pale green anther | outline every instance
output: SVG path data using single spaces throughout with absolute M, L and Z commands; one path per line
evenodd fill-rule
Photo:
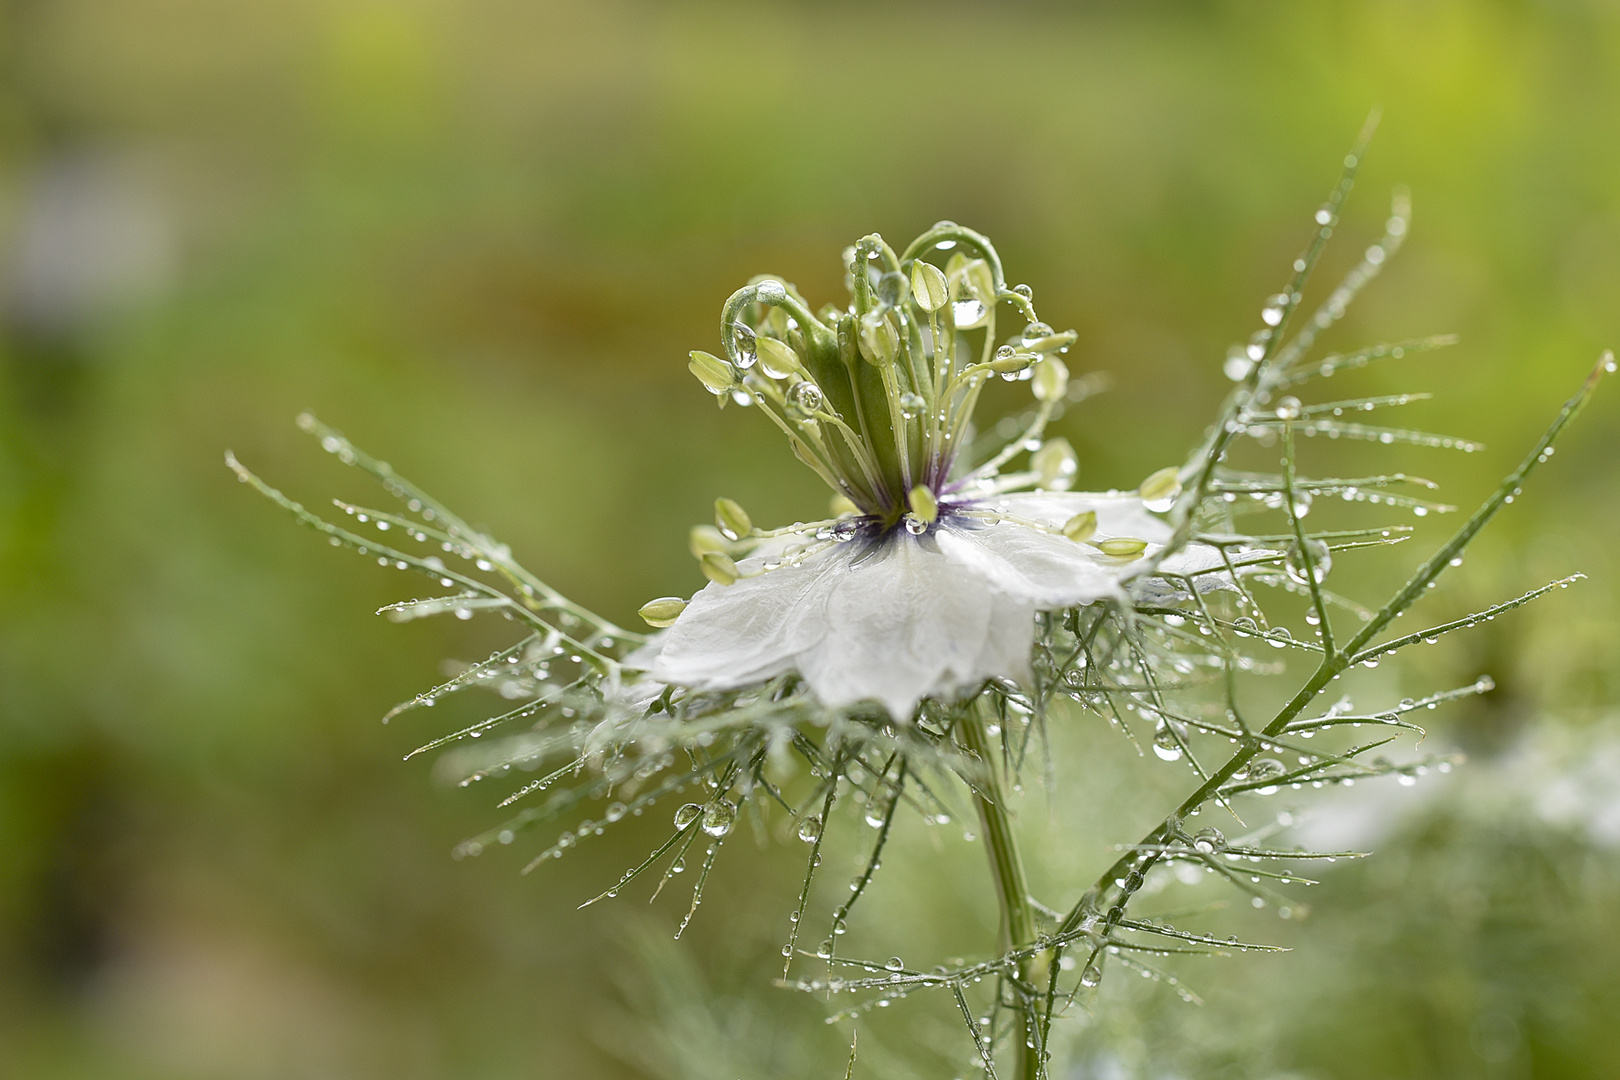
M 753 527 L 750 517 L 742 507 L 732 499 L 722 497 L 715 500 L 716 522 L 720 531 L 727 539 L 736 540 L 751 534 Z
M 910 490 L 909 497 L 909 504 L 912 514 L 923 522 L 931 523 L 938 519 L 938 507 L 936 498 L 931 489 L 924 485 L 917 485 Z
M 831 516 L 837 518 L 859 514 L 860 510 L 858 506 L 844 494 L 836 494 L 831 497 L 829 504 L 829 511 Z
M 1019 372 L 1030 366 L 1032 362 L 1038 359 L 1038 354 L 1020 351 L 1013 351 L 1004 355 L 998 354 L 996 358 L 990 362 L 991 370 L 1001 374 L 1011 374 Z
M 898 351 L 899 341 L 898 335 L 892 323 L 882 313 L 872 312 L 861 318 L 859 329 L 859 341 L 861 353 L 874 364 L 885 365 L 893 361 Z
M 704 554 L 712 552 L 725 554 L 730 552 L 731 544 L 716 526 L 699 524 L 692 527 L 689 533 L 689 550 L 694 557 L 700 559 Z
M 1097 525 L 1097 516 L 1095 511 L 1089 510 L 1075 515 L 1068 520 L 1062 527 L 1063 534 L 1072 541 L 1083 542 L 1089 539 L 1095 532 Z
M 1069 374 L 1065 364 L 1055 356 L 1047 356 L 1034 366 L 1032 377 L 1032 391 L 1036 399 L 1042 402 L 1053 402 L 1061 400 L 1067 393 Z
M 666 628 L 675 622 L 687 606 L 686 601 L 678 597 L 661 597 L 645 603 L 637 612 L 648 625 L 658 628 Z
M 695 350 L 690 353 L 689 369 L 710 392 L 716 395 L 726 395 L 736 386 L 737 381 L 734 369 L 728 362 L 712 354 L 699 350 Z
M 919 307 L 930 313 L 937 311 L 949 301 L 949 290 L 945 275 L 939 268 L 921 259 L 917 259 L 911 266 L 911 279 L 912 291 Z
M 1142 554 L 1147 545 L 1147 541 L 1141 539 L 1128 537 L 1118 537 L 1105 540 L 1096 545 L 1103 554 L 1114 557 L 1127 558 L 1133 558 Z
M 735 582 L 740 575 L 739 567 L 728 555 L 715 552 L 704 553 L 700 560 L 700 567 L 709 580 L 723 586 L 727 586 Z
M 802 372 L 802 364 L 796 352 L 786 343 L 775 338 L 761 336 L 756 339 L 756 346 L 759 363 L 765 374 L 773 378 L 780 379 L 796 372 Z
M 1175 499 L 1181 490 L 1178 467 L 1170 466 L 1156 471 L 1144 480 L 1140 486 L 1138 493 L 1144 503 L 1156 504 Z
M 1077 455 L 1067 440 L 1060 437 L 1048 440 L 1031 455 L 1030 468 L 1037 476 L 1037 486 L 1046 490 L 1069 490 L 1078 471 Z

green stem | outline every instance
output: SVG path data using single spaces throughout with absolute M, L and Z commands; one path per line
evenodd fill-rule
M 1021 948 L 1036 941 L 1035 913 L 1031 904 L 1021 856 L 1003 791 L 999 772 L 979 708 L 971 703 L 962 713 L 957 729 L 962 747 L 977 757 L 983 767 L 983 773 L 973 778 L 973 798 L 980 820 L 1000 911 L 1001 948 L 1005 951 Z M 1038 956 L 1020 962 L 1017 973 L 1015 993 L 1022 1029 L 1015 1046 L 1017 1065 L 1014 1076 L 1019 1080 L 1035 1080 L 1043 1074 L 1041 1045 L 1045 1042 L 1038 1033 L 1040 1013 L 1033 996 L 1040 991 L 1033 983 L 1046 981 L 1035 968 L 1044 966 Z

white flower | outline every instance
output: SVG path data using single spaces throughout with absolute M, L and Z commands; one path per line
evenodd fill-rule
M 1138 559 L 1111 557 L 1062 535 L 1060 525 L 1087 510 L 1097 513 L 1096 541 L 1125 537 L 1162 541 L 1169 538 L 1169 526 L 1145 512 L 1136 497 L 1046 492 L 1000 496 L 975 505 L 982 517 L 946 507 L 932 528 L 917 536 L 902 528 L 829 546 L 802 560 L 762 572 L 778 553 L 756 554 L 738 564 L 745 576 L 730 585 L 708 584 L 660 641 L 650 670 L 655 679 L 702 690 L 734 690 L 789 671 L 799 672 L 819 700 L 832 708 L 875 699 L 895 718 L 908 718 L 923 697 L 950 699 L 975 689 L 992 676 L 1028 685 L 1036 612 L 1127 598 L 1125 583 L 1142 572 L 1161 545 L 1152 541 Z M 1186 575 L 1220 566 L 1218 553 L 1204 547 L 1174 554 L 1164 561 L 1161 572 Z
M 794 671 L 829 708 L 874 700 L 899 720 L 909 717 L 923 698 L 949 700 L 974 691 L 991 677 L 1029 683 L 1037 613 L 1143 595 L 1174 596 L 1179 587 L 1162 577 L 1140 580 L 1151 567 L 1170 577 L 1198 574 L 1199 590 L 1226 583 L 1220 552 L 1200 546 L 1162 554 L 1173 530 L 1147 510 L 1167 509 L 1180 489 L 1175 470 L 1160 470 L 1136 493 L 1087 494 L 1066 492 L 1076 470 L 1073 452 L 1063 440 L 1040 441 L 1045 426 L 1066 399 L 1069 376 L 1059 356 L 1075 339 L 1037 321 L 1026 290 L 1006 287 L 994 249 L 979 234 L 942 222 L 899 256 L 873 235 L 845 254 L 855 297 L 849 310 L 815 316 L 789 284 L 765 278 L 733 295 L 721 320 L 728 359 L 695 352 L 691 370 L 719 400 L 758 405 L 789 437 L 797 454 L 847 502 L 840 518 L 762 534 L 734 502 L 720 500 L 717 521 L 729 540 L 708 529 L 694 548 L 712 582 L 683 608 L 678 598 L 655 601 L 643 610 L 650 622 L 671 628 L 630 661 L 665 683 L 706 691 L 734 690 Z M 1039 406 L 1029 426 L 982 466 L 958 476 L 957 458 L 982 387 L 995 377 L 1028 380 Z M 1021 334 L 996 347 L 996 305 L 1014 306 L 1026 322 Z M 943 272 L 922 257 L 939 250 L 954 250 Z M 1027 469 L 1003 475 L 1001 467 L 1032 450 Z

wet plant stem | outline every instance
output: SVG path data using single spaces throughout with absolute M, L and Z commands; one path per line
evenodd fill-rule
M 984 770 L 973 778 L 973 797 L 981 825 L 1000 912 L 1001 949 L 1005 952 L 1020 949 L 1036 941 L 1036 924 L 1021 857 L 1004 793 L 998 758 L 992 755 L 989 734 L 976 701 L 963 709 L 957 728 L 962 747 L 977 757 Z M 1045 983 L 1043 955 L 1019 961 L 1013 991 L 1021 1030 L 1015 1042 L 1017 1080 L 1035 1080 L 1042 1075 L 1042 1039 L 1039 1030 L 1041 1015 L 1036 996 L 1038 983 Z

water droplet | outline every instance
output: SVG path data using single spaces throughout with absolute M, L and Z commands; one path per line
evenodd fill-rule
M 908 420 L 916 419 L 926 407 L 926 402 L 919 394 L 908 392 L 900 396 L 899 403 L 903 417 Z
M 1289 298 L 1283 294 L 1277 294 L 1268 299 L 1261 313 L 1262 321 L 1269 327 L 1276 327 L 1281 321 Z
M 858 535 L 860 528 L 860 522 L 854 518 L 845 518 L 835 523 L 829 531 L 831 538 L 836 542 L 842 543 L 850 541 Z
M 761 303 L 778 303 L 786 298 L 786 292 L 781 282 L 774 280 L 768 279 L 758 283 L 755 287 L 755 295 Z
M 1020 284 L 1013 286 L 1012 291 L 1016 293 L 1027 301 L 1032 300 L 1033 294 L 1032 288 L 1026 284 Z
M 988 310 L 984 304 L 977 299 L 971 298 L 957 301 L 952 304 L 952 313 L 955 324 L 958 329 L 966 329 L 975 327 L 981 324 L 988 314 Z
M 913 514 L 907 513 L 904 519 L 905 528 L 908 533 L 912 535 L 920 535 L 927 531 L 929 524 Z
M 678 808 L 674 815 L 674 826 L 678 829 L 685 829 L 701 816 L 704 808 L 694 803 L 687 803 Z
M 802 381 L 793 385 L 787 392 L 788 404 L 800 414 L 809 415 L 821 409 L 825 399 L 822 390 L 814 382 Z
M 735 350 L 734 361 L 737 367 L 745 370 L 752 367 L 757 360 L 757 341 L 755 331 L 741 322 L 733 323 L 733 339 Z
M 1178 737 L 1185 739 L 1185 730 L 1179 730 L 1181 725 L 1161 720 L 1156 727 L 1153 742 L 1154 753 L 1164 761 L 1176 761 L 1182 757 L 1183 749 Z
M 723 800 L 712 804 L 703 812 L 702 828 L 705 833 L 715 837 L 725 836 L 731 830 L 735 815 L 735 807 L 729 802 Z
M 902 959 L 897 956 L 892 956 L 886 961 L 885 968 L 891 971 L 898 971 L 903 969 L 904 965 Z
M 1193 845 L 1200 853 L 1209 854 L 1223 850 L 1226 846 L 1226 839 L 1220 830 L 1213 827 L 1207 827 L 1197 832 L 1193 838 Z
M 1298 584 L 1307 585 L 1313 580 L 1317 583 L 1324 581 L 1332 567 L 1332 557 L 1327 544 L 1319 539 L 1305 538 L 1303 549 L 1298 543 L 1290 544 L 1285 555 L 1285 569 L 1289 578 Z
M 1094 962 L 1087 965 L 1081 974 L 1080 981 L 1081 985 L 1088 988 L 1096 987 L 1100 983 L 1102 976 L 1101 968 Z
M 1235 382 L 1241 382 L 1251 373 L 1254 367 L 1254 362 L 1249 358 L 1241 347 L 1234 346 L 1228 353 L 1223 365 L 1223 371 L 1227 378 Z
M 814 843 L 821 837 L 823 826 L 823 818 L 817 814 L 803 818 L 798 827 L 797 834 L 800 840 L 807 843 Z
M 1302 405 L 1298 398 L 1291 396 L 1285 396 L 1276 403 L 1275 414 L 1279 419 L 1290 420 L 1297 419 L 1301 414 Z
M 605 820 L 610 823 L 620 821 L 628 811 L 624 803 L 616 802 L 609 805 L 606 809 L 604 816 Z

